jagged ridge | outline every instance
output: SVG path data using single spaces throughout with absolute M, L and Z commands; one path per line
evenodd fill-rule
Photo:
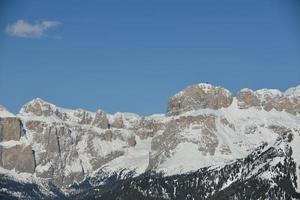
M 124 174 L 114 181 L 141 174 L 148 171 L 162 172 L 167 175 L 180 174 L 211 166 L 226 165 L 234 160 L 243 158 L 264 142 L 272 143 L 280 136 L 286 134 L 299 139 L 300 128 L 299 109 L 299 87 L 292 88 L 283 93 L 277 90 L 269 90 L 265 89 L 256 91 L 244 89 L 239 92 L 237 97 L 233 97 L 229 91 L 221 87 L 217 87 L 207 84 L 197 84 L 188 87 L 174 96 L 170 98 L 166 115 L 155 115 L 144 117 L 129 113 L 117 113 L 113 115 L 100 110 L 95 113 L 81 109 L 71 110 L 58 107 L 41 99 L 35 99 L 24 105 L 17 117 L 14 116 L 4 109 L 0 110 L 0 166 L 19 172 L 33 173 L 37 178 L 48 179 L 56 185 L 61 187 L 67 192 L 73 192 L 75 183 L 88 182 L 95 177 L 105 174 L 108 178 L 117 174 Z M 296 164 L 296 174 L 299 175 L 299 154 L 295 153 L 291 154 Z M 291 142 L 294 152 L 299 151 L 299 140 L 295 139 Z M 93 187 L 106 182 L 92 182 L 88 186 Z M 27 158 L 28 163 L 23 164 L 22 158 Z M 26 166 L 21 168 L 17 166 Z

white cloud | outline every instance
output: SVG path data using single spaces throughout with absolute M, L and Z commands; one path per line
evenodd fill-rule
M 54 21 L 44 21 L 33 23 L 32 24 L 23 20 L 19 20 L 15 22 L 15 23 L 7 25 L 6 29 L 5 30 L 6 33 L 12 36 L 14 36 L 26 38 L 38 38 L 46 35 L 46 33 L 48 30 L 49 29 L 55 27 L 60 24 L 60 22 Z

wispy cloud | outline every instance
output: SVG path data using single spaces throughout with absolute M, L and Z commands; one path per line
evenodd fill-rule
M 19 20 L 15 22 L 15 23 L 7 25 L 6 29 L 5 30 L 6 33 L 12 36 L 27 38 L 39 38 L 46 35 L 46 33 L 48 30 L 57 26 L 61 23 L 60 22 L 54 21 L 43 21 L 34 23 L 30 23 L 24 20 Z

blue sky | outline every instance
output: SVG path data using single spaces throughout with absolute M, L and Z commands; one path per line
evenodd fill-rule
M 165 112 L 168 98 L 188 85 L 200 82 L 207 82 L 227 88 L 235 94 L 240 88 L 277 88 L 281 90 L 300 84 L 300 5 L 298 0 L 199 0 L 195 1 L 187 0 L 178 1 L 174 0 L 120 1 L 111 0 L 107 1 L 75 1 L 54 0 L 48 1 L 24 1 L 2 0 L 0 4 L 0 64 L 0 88 L 1 94 L 0 103 L 16 114 L 23 104 L 36 97 L 40 97 L 57 105 L 69 108 L 82 108 L 90 110 L 102 109 L 108 112 L 127 111 L 146 115 Z

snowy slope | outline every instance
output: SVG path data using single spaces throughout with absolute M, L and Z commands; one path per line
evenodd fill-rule
M 197 144 L 186 142 L 180 143 L 173 151 L 171 156 L 167 158 L 157 169 L 170 175 L 174 174 L 187 172 L 204 167 L 226 163 L 232 160 L 244 157 L 250 153 L 258 146 L 264 142 L 271 143 L 275 141 L 278 137 L 278 133 L 275 133 L 270 127 L 274 126 L 287 127 L 292 130 L 293 134 L 297 135 L 297 130 L 300 130 L 300 115 L 295 116 L 285 112 L 280 112 L 273 110 L 268 112 L 264 110 L 260 110 L 253 108 L 242 110 L 237 107 L 236 99 L 234 99 L 231 106 L 217 111 L 209 109 L 188 112 L 172 118 L 179 118 L 183 116 L 197 116 L 205 114 L 209 114 L 217 116 L 216 125 L 217 130 L 215 133 L 219 144 L 214 155 L 203 155 L 199 152 Z M 177 134 L 190 141 L 195 140 L 199 140 L 199 131 L 192 126 L 181 131 Z M 225 155 L 220 152 L 223 143 L 232 151 L 229 154 Z M 220 120 L 225 118 L 235 126 L 234 130 L 228 126 L 221 123 Z M 298 151 L 300 146 L 294 145 L 295 151 Z M 300 159 L 300 154 L 296 154 Z
M 14 114 L 13 114 L 9 112 L 8 112 L 6 108 L 0 105 L 0 118 L 10 117 L 14 117 Z

